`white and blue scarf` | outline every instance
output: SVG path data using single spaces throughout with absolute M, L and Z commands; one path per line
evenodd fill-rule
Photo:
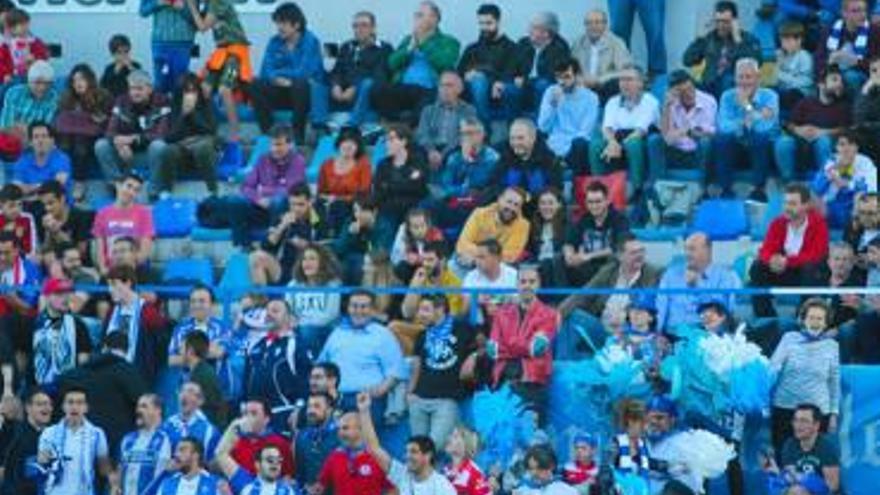
M 142 310 L 145 302 L 139 297 L 134 301 L 132 311 L 126 311 L 130 308 L 125 308 L 125 312 L 122 306 L 116 305 L 113 310 L 108 327 L 108 334 L 120 331 L 126 331 L 128 338 L 128 347 L 126 355 L 126 360 L 131 363 L 134 363 L 138 345 L 140 329 L 140 319 Z M 120 328 L 123 326 L 125 317 L 130 317 L 127 323 L 128 329 Z
M 641 437 L 638 441 L 638 463 L 636 463 L 635 454 L 631 452 L 630 441 L 628 434 L 619 434 L 617 438 L 619 456 L 618 463 L 619 469 L 636 473 L 641 473 L 649 471 L 649 453 L 647 444 Z
M 98 448 L 97 445 L 101 436 L 99 430 L 87 420 L 83 420 L 81 428 L 85 431 L 80 437 L 80 441 L 75 454 L 81 460 L 78 486 L 86 491 L 80 493 L 93 493 L 95 477 L 94 465 Z M 66 446 L 69 434 L 66 421 L 63 420 L 54 426 L 54 429 L 50 443 L 56 457 L 46 470 L 45 493 L 51 493 L 55 487 L 63 481 L 66 465 L 74 459 L 66 458 Z
M 870 25 L 867 20 L 859 26 L 853 46 L 854 53 L 861 59 L 867 54 L 867 50 L 870 30 Z M 841 19 L 835 22 L 829 34 L 826 44 L 827 50 L 831 52 L 839 50 L 843 47 L 843 38 L 845 22 Z
M 252 482 L 245 486 L 245 487 L 240 493 L 240 495 L 263 495 L 264 483 L 258 475 Z M 297 492 L 289 484 L 280 479 L 275 482 L 274 491 L 274 495 L 296 495 Z
M 37 323 L 33 339 L 35 377 L 37 384 L 44 385 L 54 383 L 58 376 L 64 372 L 76 366 L 76 321 L 74 316 L 68 313 L 56 319 L 51 318 L 45 311 L 40 317 Z

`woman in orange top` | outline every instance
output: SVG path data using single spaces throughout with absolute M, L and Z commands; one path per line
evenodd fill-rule
M 372 166 L 366 154 L 361 134 L 357 128 L 346 128 L 341 131 L 335 142 L 337 152 L 336 156 L 325 161 L 320 168 L 317 187 L 319 198 L 318 205 L 323 213 L 324 223 L 332 228 L 342 225 L 347 225 L 352 212 L 352 202 L 357 195 L 370 193 L 372 178 Z

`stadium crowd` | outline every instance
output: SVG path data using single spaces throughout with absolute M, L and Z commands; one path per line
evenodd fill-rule
M 707 490 L 679 459 L 654 457 L 655 448 L 683 428 L 701 427 L 740 447 L 744 415 L 732 409 L 717 417 L 692 417 L 677 402 L 659 363 L 679 345 L 676 328 L 687 325 L 715 335 L 744 332 L 766 352 L 776 382 L 768 410 L 772 446 L 761 457 L 769 494 L 843 494 L 837 439 L 841 411 L 840 364 L 880 364 L 880 297 L 848 295 L 800 300 L 794 319 L 778 315 L 777 301 L 765 292 L 751 296 L 751 307 L 729 290 L 789 286 L 859 288 L 880 286 L 880 209 L 875 162 L 880 158 L 880 10 L 865 0 L 820 1 L 764 0 L 753 32 L 740 23 L 737 3 L 719 0 L 706 30 L 688 45 L 679 70 L 667 71 L 664 0 L 608 0 L 608 9 L 586 12 L 583 35 L 568 41 L 560 35 L 557 13 L 537 11 L 519 40 L 506 35 L 500 6 L 484 3 L 476 12 L 480 38 L 467 45 L 444 31 L 441 9 L 431 1 L 416 3 L 411 34 L 393 45 L 383 40 L 372 12 L 354 13 L 351 40 L 324 46 L 295 2 L 280 3 L 270 17 L 276 29 L 256 68 L 250 42 L 232 0 L 140 0 L 140 14 L 152 22 L 152 74 L 131 58 L 131 41 L 121 33 L 108 41 L 111 60 L 99 78 L 93 62 L 76 64 L 59 86 L 38 23 L 8 0 L 0 0 L 1 158 L 10 166 L 0 193 L 1 494 L 383 494 L 628 494 L 607 471 L 636 473 L 650 479 L 651 493 L 694 494 Z M 236 251 L 247 255 L 253 292 L 242 297 L 234 322 L 216 317 L 213 287 L 195 284 L 182 311 L 156 287 L 167 280 L 156 260 L 154 204 L 169 200 L 184 175 L 204 180 L 209 194 L 199 200 L 198 219 L 204 227 L 231 229 Z M 582 431 L 563 454 L 546 439 L 551 376 L 557 361 L 587 359 L 613 343 L 635 360 L 652 388 L 648 397 L 616 403 L 616 436 Z M 690 232 L 679 260 L 664 268 L 649 264 L 637 226 L 688 221 L 701 206 L 737 202 L 768 208 L 775 194 L 779 214 L 769 222 L 754 261 L 740 270 L 713 261 L 713 233 Z M 481 439 L 461 410 L 477 392 L 510 389 L 538 431 L 524 448 L 519 468 L 477 465 Z M 217 169 L 228 148 L 248 148 L 242 109 L 249 109 L 268 145 L 245 171 L 238 192 L 224 191 Z M 378 439 L 401 421 L 410 428 L 403 462 L 394 458 Z M 198 33 L 211 31 L 216 45 L 205 66 L 190 73 L 190 55 Z M 636 13 L 648 39 L 647 71 L 636 64 L 628 47 Z M 673 289 L 660 294 L 543 294 L 547 288 Z M 741 458 L 725 469 L 729 494 L 746 494 Z M 327 157 L 310 176 L 306 157 L 324 143 Z M 109 191 L 114 199 L 93 212 L 89 198 Z M 159 388 L 169 371 L 180 377 L 170 395 Z M 268 298 L 260 286 L 287 286 L 285 297 Z M 408 286 L 403 294 L 376 290 Z

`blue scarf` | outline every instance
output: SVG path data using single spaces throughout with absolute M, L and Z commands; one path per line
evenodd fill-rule
M 451 316 L 447 316 L 443 321 L 428 328 L 425 333 L 426 339 L 426 348 L 431 348 L 448 340 L 452 333 L 453 329 L 453 319 Z
M 45 311 L 41 316 L 36 326 L 36 331 L 33 338 L 35 375 L 37 383 L 44 385 L 54 383 L 58 376 L 64 372 L 76 366 L 76 322 L 73 315 L 66 313 L 57 318 L 50 317 Z
M 827 339 L 828 338 L 828 330 L 824 331 L 817 335 L 813 334 L 804 328 L 800 328 L 800 333 L 804 339 L 805 343 L 812 343 Z
M 263 482 L 259 476 L 256 476 L 252 482 L 246 486 L 244 490 L 241 491 L 242 495 L 261 495 L 263 486 Z M 275 486 L 274 495 L 295 495 L 296 493 L 293 488 L 281 479 L 280 479 L 275 482 Z
M 867 54 L 867 48 L 870 30 L 870 25 L 867 20 L 859 26 L 853 46 L 854 53 L 861 59 Z M 827 50 L 832 52 L 839 50 L 844 46 L 842 41 L 845 22 L 841 19 L 834 23 L 828 38 L 826 45 Z
M 115 306 L 108 327 L 108 333 L 120 331 L 125 331 L 128 336 L 128 347 L 126 355 L 126 360 L 131 363 L 135 362 L 138 345 L 140 329 L 140 319 L 142 310 L 145 302 L 138 296 L 133 303 L 133 311 L 128 322 L 128 328 L 121 328 L 123 322 L 122 307 L 118 305 Z

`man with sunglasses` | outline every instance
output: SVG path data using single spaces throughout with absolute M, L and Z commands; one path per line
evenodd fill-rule
M 242 417 L 232 422 L 224 434 L 217 450 L 217 461 L 221 471 L 229 481 L 232 492 L 236 495 L 261 495 L 265 494 L 282 495 L 292 495 L 296 493 L 287 480 L 283 478 L 282 469 L 284 458 L 281 447 L 271 444 L 267 444 L 255 452 L 254 461 L 257 468 L 256 474 L 252 474 L 237 463 L 230 454 L 232 448 L 241 436 L 241 431 L 247 428 L 247 417 Z

